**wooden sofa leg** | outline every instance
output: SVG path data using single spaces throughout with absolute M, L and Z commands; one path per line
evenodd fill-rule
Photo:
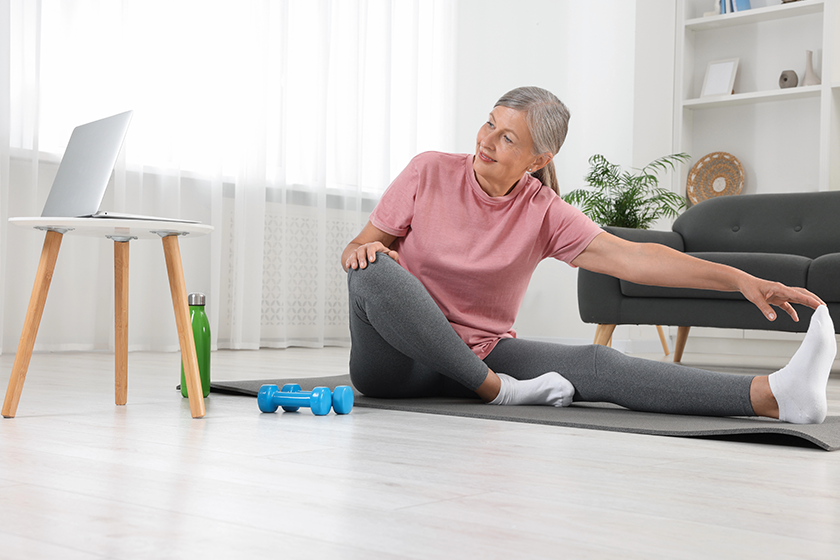
M 599 324 L 596 330 L 596 336 L 595 334 L 594 344 L 606 346 L 610 346 L 611 341 L 613 332 L 617 326 L 614 324 Z
M 667 342 L 662 326 L 657 325 L 656 327 L 663 350 L 665 356 L 668 356 L 670 353 Z
M 689 333 L 691 327 L 686 327 L 680 326 L 678 329 L 677 337 L 674 352 L 674 362 L 681 362 L 682 357 L 687 341 Z

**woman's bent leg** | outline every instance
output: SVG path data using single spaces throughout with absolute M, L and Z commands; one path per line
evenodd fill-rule
M 488 373 L 488 368 L 457 335 L 434 301 L 419 281 L 388 256 L 380 253 L 376 260 L 363 269 L 349 270 L 348 275 L 348 287 L 350 298 L 350 323 L 351 339 L 350 372 L 354 385 L 366 395 L 385 398 L 417 397 L 450 394 L 468 395 L 483 383 Z
M 718 416 L 751 416 L 755 414 L 750 403 L 750 384 L 753 376 L 717 373 L 674 364 L 629 357 L 610 348 L 595 345 L 583 346 L 570 346 L 517 339 L 503 339 L 485 359 L 485 363 L 494 371 L 501 371 L 520 379 L 530 379 L 549 371 L 556 371 L 575 385 L 575 401 L 610 402 L 638 411 Z

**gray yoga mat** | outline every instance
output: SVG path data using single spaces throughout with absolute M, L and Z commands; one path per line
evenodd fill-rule
M 634 412 L 614 405 L 597 403 L 578 403 L 566 408 L 539 406 L 488 406 L 478 400 L 446 398 L 399 399 L 378 399 L 364 396 L 355 391 L 355 406 L 360 407 L 518 422 L 652 435 L 690 437 L 710 437 L 772 443 L 792 443 L 805 440 L 827 451 L 840 450 L 840 416 L 829 416 L 821 425 L 797 425 L 764 418 L 687 416 L 681 415 Z M 256 397 L 261 386 L 267 384 L 283 385 L 287 383 L 298 383 L 303 390 L 311 390 L 317 386 L 351 385 L 349 375 L 316 378 L 230 381 L 211 381 L 211 392 L 242 395 Z

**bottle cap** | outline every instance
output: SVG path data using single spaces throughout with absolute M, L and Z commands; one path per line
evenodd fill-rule
M 190 293 L 188 296 L 188 306 L 204 306 L 206 299 L 204 293 Z

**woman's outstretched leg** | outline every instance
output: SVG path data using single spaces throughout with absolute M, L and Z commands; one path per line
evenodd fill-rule
M 719 416 L 764 415 L 796 423 L 820 423 L 825 419 L 827 381 L 836 353 L 834 328 L 826 308 L 822 305 L 814 315 L 805 340 L 787 367 L 769 376 L 750 376 L 716 373 L 675 364 L 628 357 L 617 351 L 600 346 L 570 346 L 515 339 L 503 339 L 484 361 L 493 369 L 500 369 L 520 379 L 534 378 L 546 371 L 557 371 L 574 385 L 576 392 L 575 400 L 595 402 L 610 402 L 641 411 Z
M 638 411 L 718 416 L 754 415 L 749 396 L 751 378 L 747 376 L 722 374 L 687 367 L 669 362 L 662 362 L 630 357 L 613 349 L 596 345 L 571 346 L 518 339 L 503 339 L 484 361 L 493 369 L 498 368 L 520 379 L 536 377 L 547 371 L 555 371 L 571 382 L 575 389 L 575 401 L 613 403 Z

